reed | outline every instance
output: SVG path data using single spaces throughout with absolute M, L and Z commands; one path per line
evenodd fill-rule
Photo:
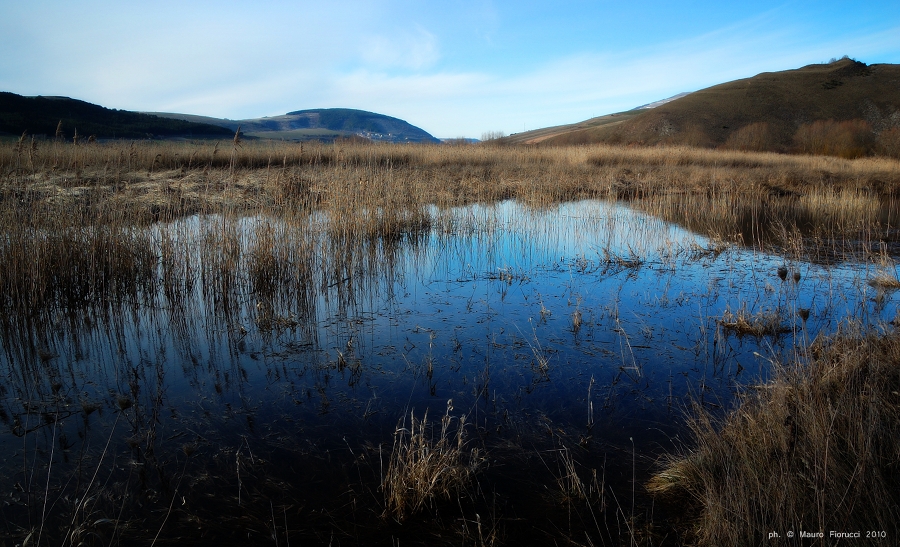
M 896 373 L 900 364 L 900 336 L 855 331 L 851 327 L 828 340 L 820 339 L 810 347 L 810 361 L 782 364 L 771 381 L 742 395 L 740 407 L 721 420 L 697 406 L 691 424 L 697 446 L 669 459 L 648 485 L 649 491 L 664 499 L 679 501 L 673 505 L 684 518 L 694 544 L 722 546 L 760 545 L 774 529 L 825 533 L 823 544 L 830 544 L 829 530 L 885 531 L 889 538 L 899 533 L 896 507 L 900 506 L 900 477 L 895 466 L 898 456 L 896 438 L 900 431 L 900 376 Z M 870 536 L 868 542 L 875 544 L 880 536 Z
M 428 420 L 427 411 L 421 419 L 416 419 L 414 412 L 410 412 L 408 427 L 405 416 L 396 428 L 393 447 L 382 483 L 385 507 L 384 515 L 400 521 L 431 506 L 439 499 L 449 499 L 462 493 L 468 488 L 482 460 L 477 448 L 468 449 L 465 437 L 465 418 L 454 419 L 450 414 L 452 403 L 448 401 L 448 408 L 440 423 L 440 430 L 436 432 Z M 455 432 L 450 429 L 454 420 L 456 424 Z
M 778 311 L 772 310 L 761 311 L 756 313 L 750 313 L 744 305 L 736 311 L 727 308 L 718 323 L 725 332 L 733 332 L 739 336 L 750 335 L 759 337 L 790 332 L 791 328 L 784 323 Z

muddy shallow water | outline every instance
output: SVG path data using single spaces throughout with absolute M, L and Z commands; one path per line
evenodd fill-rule
M 588 200 L 535 210 L 514 202 L 430 211 L 430 230 L 394 241 L 338 242 L 323 229 L 325 218 L 289 223 L 262 217 L 194 217 L 150 228 L 155 240 L 182 249 L 177 262 L 188 282 L 175 292 L 163 283 L 127 302 L 104 302 L 88 311 L 56 314 L 52 321 L 8 318 L 2 340 L 0 479 L 7 494 L 2 510 L 2 537 L 110 544 L 131 539 L 159 543 L 192 540 L 366 544 L 394 541 L 457 544 L 542 538 L 628 538 L 635 521 L 652 521 L 654 510 L 639 489 L 659 454 L 687 444 L 683 415 L 694 401 L 720 413 L 733 406 L 735 393 L 766 380 L 773 361 L 801 358 L 807 342 L 849 320 L 888 328 L 896 313 L 896 298 L 868 285 L 878 267 L 858 262 L 821 266 L 718 243 L 618 204 Z M 397 429 L 426 414 L 436 424 L 444 414 L 465 422 L 466 449 L 477 465 L 475 480 L 455 501 L 441 501 L 402 524 L 385 515 L 382 481 Z M 719 323 L 727 311 L 776 319 L 776 334 L 738 336 Z M 597 484 L 596 499 L 574 511 L 564 484 L 573 470 L 584 484 Z M 258 251 L 266 236 L 279 243 L 278 283 L 266 283 Z M 229 261 L 209 268 L 204 242 L 230 233 L 235 247 Z

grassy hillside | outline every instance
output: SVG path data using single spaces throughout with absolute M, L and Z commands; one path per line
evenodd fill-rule
M 82 137 L 142 139 L 152 137 L 204 137 L 227 138 L 234 132 L 218 126 L 193 123 L 181 120 L 168 119 L 140 113 L 109 109 L 86 102 L 64 97 L 26 97 L 6 92 L 0 92 L 0 132 L 20 137 L 23 132 L 33 135 L 56 136 L 58 126 L 64 138 L 72 138 L 76 131 Z
M 815 138 L 846 139 L 848 149 L 873 151 L 879 146 L 889 146 L 900 130 L 900 65 L 885 64 L 869 66 L 847 58 L 832 63 L 811 65 L 795 70 L 767 73 L 703 89 L 658 107 L 641 111 L 631 119 L 618 124 L 609 123 L 592 127 L 576 127 L 544 140 L 544 144 L 563 144 L 573 142 L 599 142 L 637 144 L 679 144 L 752 150 L 816 152 Z
M 598 117 L 581 122 L 528 131 L 511 135 L 502 139 L 503 144 L 530 144 L 551 143 L 556 145 L 569 144 L 583 144 L 597 141 L 594 135 L 598 130 L 613 128 L 641 114 L 643 110 L 632 110 Z
M 220 125 L 234 131 L 240 126 L 244 134 L 253 137 L 292 140 L 332 140 L 336 138 L 361 137 L 376 141 L 402 143 L 406 142 L 419 143 L 423 142 L 434 143 L 440 142 L 427 132 L 403 120 L 380 114 L 354 109 L 334 108 L 295 111 L 279 116 L 240 120 L 219 119 L 182 114 L 162 113 L 152 113 L 158 116 Z

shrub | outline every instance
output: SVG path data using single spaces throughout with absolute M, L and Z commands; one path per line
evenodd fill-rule
M 896 158 L 900 158 L 900 127 L 892 127 L 892 128 L 882 131 L 878 137 L 876 143 L 876 150 L 878 154 Z
M 795 134 L 794 139 L 796 150 L 800 153 L 837 156 L 849 159 L 865 156 L 874 150 L 875 139 L 871 124 L 863 120 L 856 119 L 838 122 L 833 120 L 821 120 L 802 125 Z
M 757 122 L 742 127 L 729 135 L 723 148 L 738 150 L 749 151 L 768 151 L 774 148 L 772 132 L 767 122 Z

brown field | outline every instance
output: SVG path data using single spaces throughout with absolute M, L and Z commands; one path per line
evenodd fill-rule
M 447 206 L 512 198 L 540 204 L 583 198 L 638 198 L 663 195 L 735 195 L 753 197 L 820 195 L 850 193 L 876 197 L 893 196 L 900 190 L 900 161 L 884 158 L 843 159 L 827 156 L 803 156 L 676 147 L 635 148 L 603 145 L 551 148 L 418 145 L 384 145 L 346 142 L 337 144 L 233 143 L 122 142 L 77 144 L 55 141 L 24 140 L 0 148 L 0 178 L 4 191 L 27 195 L 29 204 L 53 207 L 80 204 L 98 211 L 107 208 L 156 219 L 193 213 L 326 206 L 348 201 L 360 204 L 395 189 L 406 190 L 402 204 Z

